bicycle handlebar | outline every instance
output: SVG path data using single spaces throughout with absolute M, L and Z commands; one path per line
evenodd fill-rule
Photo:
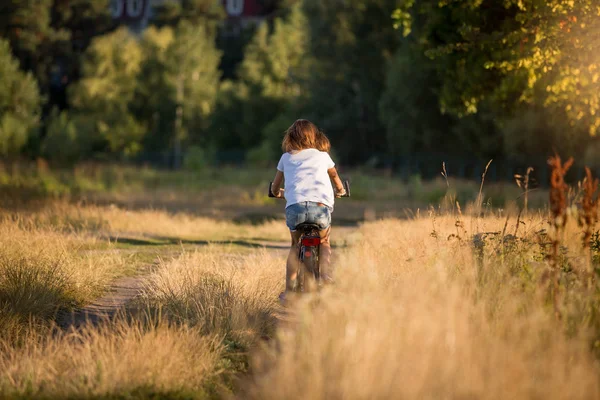
M 272 188 L 273 182 L 270 182 L 269 185 L 268 197 L 273 198 L 277 198 L 272 191 Z M 281 192 L 284 189 L 280 189 Z M 284 197 L 280 197 L 278 198 L 282 198 Z
M 346 192 L 347 193 L 343 196 L 341 197 L 351 197 L 350 185 L 348 180 L 344 180 L 346 181 L 343 181 L 343 185 Z
M 343 181 L 343 185 L 346 192 L 342 197 L 351 197 L 350 184 L 348 180 L 344 180 L 346 181 Z M 273 182 L 269 182 L 269 188 L 268 197 L 273 198 L 284 198 L 282 197 L 278 197 L 273 194 L 272 190 L 272 186 Z M 285 189 L 280 189 L 281 192 Z

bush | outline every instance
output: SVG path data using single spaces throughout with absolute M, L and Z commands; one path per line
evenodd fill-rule
M 247 160 L 251 165 L 261 167 L 268 167 L 275 159 L 277 155 L 273 152 L 272 145 L 267 141 L 263 141 L 260 145 L 251 149 L 247 154 Z
M 198 146 L 191 146 L 187 151 L 184 160 L 184 168 L 190 170 L 194 170 L 199 171 L 204 169 L 214 162 L 214 152 L 210 149 L 205 149 Z
M 22 123 L 24 122 L 11 113 L 7 113 L 0 118 L 0 154 L 5 156 L 18 154 L 28 141 L 29 131 L 28 126 Z
M 39 118 L 41 99 L 37 83 L 31 74 L 24 73 L 20 70 L 18 61 L 13 57 L 8 41 L 0 39 L 0 155 L 5 156 L 17 155 L 27 143 L 30 135 L 37 126 Z
M 62 163 L 73 163 L 85 157 L 89 152 L 90 145 L 89 140 L 90 138 L 86 135 L 82 135 L 80 128 L 83 121 L 71 117 L 66 111 L 60 112 L 54 110 L 49 120 L 46 136 L 42 143 L 42 154 L 49 159 Z

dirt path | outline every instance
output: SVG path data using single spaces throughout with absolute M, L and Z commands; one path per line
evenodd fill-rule
M 110 284 L 106 293 L 89 304 L 70 313 L 61 315 L 57 318 L 58 325 L 64 329 L 74 328 L 78 328 L 88 323 L 96 325 L 100 322 L 112 318 L 120 312 L 124 311 L 129 303 L 142 293 L 144 279 L 148 274 L 157 264 L 153 264 L 141 268 L 137 274 L 133 276 L 126 276 L 117 279 Z M 288 242 L 262 240 L 253 244 L 253 247 L 260 248 L 265 248 L 274 254 L 281 255 L 285 255 L 289 248 Z M 356 230 L 352 228 L 338 228 L 347 236 Z M 284 320 L 289 318 L 283 310 L 280 315 L 278 312 L 277 319 Z M 340 246 L 346 247 L 345 240 Z M 339 247 L 334 244 L 334 248 Z
M 136 274 L 132 276 L 127 276 L 118 278 L 109 284 L 106 293 L 89 304 L 75 310 L 69 313 L 63 313 L 57 317 L 57 323 L 62 329 L 79 328 L 89 323 L 96 325 L 103 321 L 109 320 L 120 313 L 126 310 L 128 305 L 140 295 L 142 290 L 144 281 L 147 276 L 157 265 L 156 262 L 146 265 L 138 270 Z M 263 247 L 274 253 L 283 253 L 287 248 L 287 243 L 283 242 L 263 242 L 255 244 L 254 247 L 259 248 Z M 168 255 L 175 255 L 175 252 L 169 252 Z M 160 254 L 164 258 L 166 254 Z
M 111 284 L 107 293 L 90 304 L 76 310 L 68 315 L 64 315 L 59 318 L 59 326 L 65 329 L 73 327 L 78 328 L 88 323 L 97 324 L 102 321 L 113 317 L 120 311 L 125 310 L 126 305 L 140 294 L 143 284 L 145 273 L 140 275 L 123 277 L 117 279 Z

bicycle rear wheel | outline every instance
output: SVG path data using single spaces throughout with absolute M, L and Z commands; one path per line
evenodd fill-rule
M 320 287 L 320 277 L 319 254 L 319 246 L 313 247 L 306 247 L 304 250 L 304 256 L 301 263 L 302 264 L 301 269 L 304 269 L 303 284 L 303 291 L 308 292 L 316 290 L 319 285 Z
M 300 261 L 298 270 L 297 275 L 297 283 L 295 289 L 296 293 L 301 293 L 304 291 L 305 283 L 306 272 L 305 269 L 306 269 L 302 261 Z

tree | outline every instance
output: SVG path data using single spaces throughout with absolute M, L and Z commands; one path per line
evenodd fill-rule
M 8 0 L 0 3 L 0 35 L 9 39 L 15 56 L 19 59 L 21 68 L 34 74 L 46 99 L 45 111 L 49 111 L 56 105 L 60 108 L 66 108 L 66 86 L 79 76 L 80 57 L 94 36 L 112 29 L 114 23 L 109 14 L 109 0 L 72 0 L 68 1 L 48 0 Z
M 51 21 L 53 0 L 8 0 L 0 3 L 0 36 L 8 39 L 12 49 L 22 68 L 33 73 L 39 82 L 41 87 L 46 89 L 48 82 L 49 73 L 52 62 L 52 56 L 57 42 L 66 41 L 70 38 L 67 30 L 61 29 L 56 29 L 51 26 Z
M 56 107 L 50 114 L 46 121 L 46 134 L 41 145 L 41 154 L 45 157 L 56 163 L 68 165 L 91 156 L 94 143 L 95 127 L 89 124 L 89 118 L 84 114 L 78 113 L 70 114 L 67 110 L 59 111 Z
M 131 110 L 142 62 L 142 51 L 136 39 L 130 34 L 126 28 L 121 28 L 114 32 L 94 39 L 85 54 L 83 59 L 81 80 L 69 90 L 69 99 L 76 116 L 84 117 L 92 128 L 94 147 L 100 150 L 106 150 L 114 154 L 128 156 L 137 153 L 141 148 L 140 144 L 145 131 L 144 126 L 134 118 Z
M 213 130 L 220 132 L 227 131 L 229 135 L 220 135 L 217 139 L 219 145 L 233 147 L 270 149 L 273 153 L 281 139 L 273 141 L 271 136 L 266 130 L 270 123 L 281 115 L 291 104 L 295 103 L 302 90 L 302 83 L 309 71 L 305 68 L 306 64 L 308 42 L 306 29 L 307 21 L 300 6 L 296 5 L 290 9 L 287 16 L 274 19 L 272 28 L 266 23 L 260 25 L 246 49 L 244 59 L 240 65 L 237 74 L 239 78 L 237 82 L 224 82 L 217 106 L 217 110 L 213 119 Z M 231 115 L 236 115 L 235 119 L 231 120 Z M 261 153 L 267 154 L 268 150 Z
M 405 1 L 395 14 L 399 26 L 403 27 L 405 34 L 414 36 L 421 46 L 424 53 L 434 60 L 441 83 L 439 99 L 441 109 L 460 118 L 470 115 L 476 115 L 483 109 L 495 119 L 497 130 L 503 133 L 506 151 L 536 151 L 523 141 L 515 140 L 515 122 L 521 116 L 527 116 L 529 122 L 521 124 L 521 135 L 532 135 L 538 143 L 550 142 L 549 146 L 558 149 L 568 148 L 573 151 L 585 144 L 587 135 L 595 135 L 600 127 L 600 91 L 598 75 L 600 61 L 597 57 L 600 44 L 595 38 L 600 30 L 596 2 L 592 0 L 569 2 L 560 1 L 510 0 L 499 2 L 490 0 L 448 1 L 424 1 Z M 555 122 L 551 127 L 543 122 L 551 119 Z
M 0 156 L 17 156 L 25 146 L 38 125 L 41 105 L 41 98 L 38 86 L 32 74 L 22 72 L 19 68 L 19 62 L 12 55 L 8 40 L 0 39 Z
M 62 109 L 67 108 L 67 86 L 79 79 L 82 56 L 94 37 L 107 33 L 114 29 L 116 25 L 110 14 L 110 0 L 71 0 L 67 1 L 53 1 L 51 24 L 53 29 L 65 32 L 63 40 L 53 46 L 49 78 L 49 93 L 48 110 L 56 106 Z
M 397 50 L 386 71 L 386 85 L 379 104 L 381 121 L 385 127 L 389 154 L 406 156 L 416 152 L 445 149 L 452 141 L 452 128 L 455 122 L 452 118 L 440 112 L 437 91 L 440 87 L 440 83 L 435 72 L 435 65 L 421 53 L 420 48 L 410 40 L 406 40 Z
M 386 66 L 398 44 L 399 38 L 393 27 L 391 17 L 393 11 L 398 5 L 398 0 L 338 0 L 334 1 L 304 0 L 304 14 L 312 16 L 309 20 L 310 34 L 310 53 L 313 61 L 310 65 L 310 80 L 303 88 L 308 94 L 309 101 L 304 106 L 301 115 L 306 116 L 325 129 L 339 154 L 345 161 L 362 162 L 374 154 L 385 152 L 385 135 L 379 119 L 378 103 L 384 89 Z
M 217 24 L 223 20 L 226 15 L 224 10 L 220 1 L 208 0 L 182 0 L 180 1 L 173 1 L 167 2 L 154 6 L 154 17 L 152 22 L 159 27 L 167 26 L 174 27 L 178 26 L 183 20 L 194 25 L 202 25 L 210 27 L 212 29 L 216 29 Z
M 181 164 L 181 144 L 186 140 L 191 143 L 199 143 L 203 141 L 202 134 L 208 125 L 208 121 L 213 109 L 220 79 L 219 65 L 221 53 L 215 48 L 214 32 L 203 24 L 195 25 L 183 20 L 175 29 L 165 27 L 160 29 L 150 28 L 145 32 L 142 43 L 145 58 L 140 77 L 137 93 L 137 113 L 149 124 L 153 145 L 157 147 L 168 148 L 173 150 L 175 168 Z

